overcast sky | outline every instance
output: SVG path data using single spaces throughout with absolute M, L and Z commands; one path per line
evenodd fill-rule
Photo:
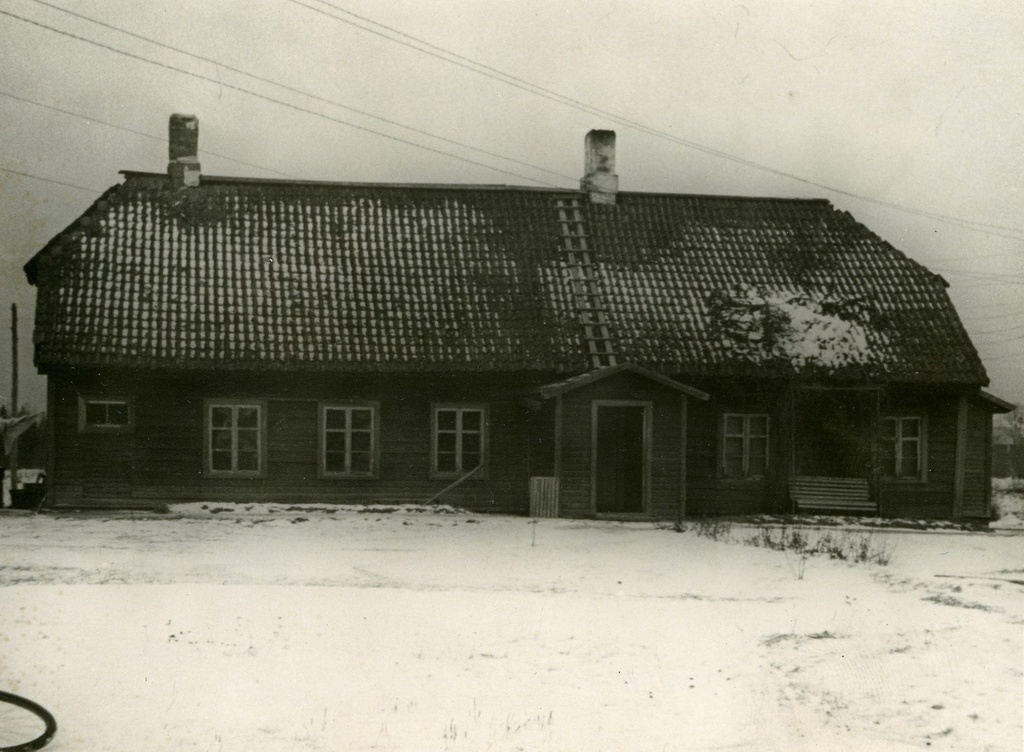
M 167 115 L 184 111 L 199 116 L 201 159 L 204 173 L 327 180 L 576 186 L 582 173 L 582 137 L 592 127 L 618 131 L 618 170 L 622 190 L 828 198 L 910 256 L 943 275 L 1000 397 L 1024 402 L 1024 104 L 1024 15 L 1017 0 L 957 2 L 774 2 L 471 0 L 365 2 L 361 0 L 0 0 L 0 396 L 9 400 L 10 302 L 19 304 L 23 401 L 42 409 L 45 389 L 31 365 L 31 323 L 34 295 L 20 268 L 47 240 L 78 216 L 124 170 L 165 171 Z

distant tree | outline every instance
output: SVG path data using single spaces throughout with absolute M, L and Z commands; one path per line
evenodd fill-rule
M 993 434 L 994 450 L 993 474 L 997 477 L 1021 477 L 1024 473 L 1024 406 L 1018 405 L 1013 411 L 998 417 Z

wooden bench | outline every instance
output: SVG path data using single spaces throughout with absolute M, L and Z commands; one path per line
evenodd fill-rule
M 805 476 L 798 476 L 790 479 L 789 484 L 790 499 L 796 504 L 797 511 L 812 510 L 824 510 L 830 512 L 876 512 L 876 506 L 870 499 L 869 487 L 867 479 Z

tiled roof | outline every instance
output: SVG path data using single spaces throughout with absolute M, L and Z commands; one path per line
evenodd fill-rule
M 554 201 L 580 197 L 618 359 L 677 375 L 788 373 L 826 369 L 836 377 L 984 384 L 984 370 L 938 278 L 824 201 L 619 193 L 616 206 L 591 205 L 578 193 L 502 187 L 443 187 L 300 183 L 208 178 L 197 188 L 171 190 L 164 176 L 128 172 L 126 182 L 113 188 L 25 266 L 37 288 L 36 357 L 39 367 L 112 365 L 154 368 L 278 368 L 340 370 L 584 371 L 588 363 Z M 807 322 L 815 336 L 847 327 L 830 345 L 854 354 L 838 360 L 794 356 L 781 345 L 768 310 L 781 297 L 794 297 L 811 312 L 800 318 L 788 307 L 786 317 Z

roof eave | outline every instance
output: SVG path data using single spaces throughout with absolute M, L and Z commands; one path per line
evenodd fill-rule
M 983 389 L 979 391 L 979 397 L 990 405 L 993 413 L 1002 414 L 1011 412 L 1016 409 L 1017 405 L 1002 399 Z

